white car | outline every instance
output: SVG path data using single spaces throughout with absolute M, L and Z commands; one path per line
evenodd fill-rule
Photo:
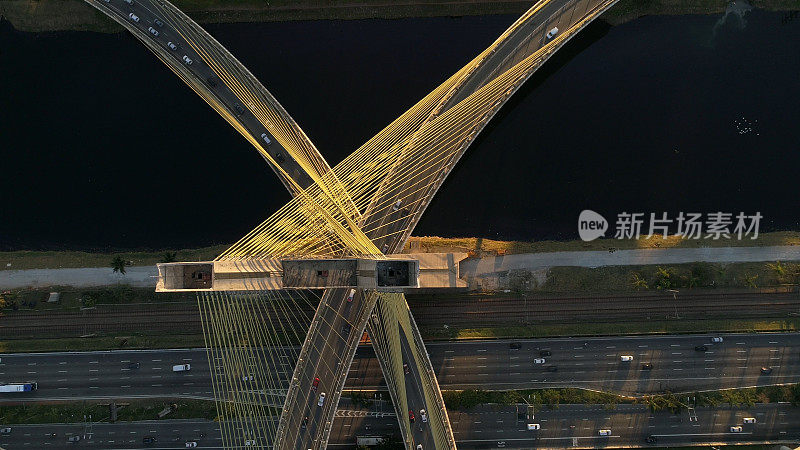
M 193 441 L 191 441 L 185 443 L 185 448 L 193 448 L 197 447 L 197 442 Z
M 170 42 L 167 43 L 167 45 L 172 51 L 177 50 L 177 45 L 170 41 Z
M 271 141 L 266 133 L 262 133 L 261 136 L 262 139 L 268 146 L 271 145 Z
M 748 417 L 750 418 L 744 418 L 743 421 L 744 424 L 755 424 L 756 422 L 756 418 Z
M 153 27 L 149 27 L 148 30 L 152 35 L 157 36 L 159 35 L 159 32 L 155 29 Z
M 417 450 L 423 450 L 423 446 L 421 444 L 417 444 L 416 449 Z
M 398 211 L 400 208 L 402 204 L 402 200 L 398 200 L 393 206 L 393 211 Z
M 191 365 L 189 364 L 182 364 L 178 365 L 174 365 L 171 370 L 174 372 L 179 372 L 190 371 L 191 369 Z
M 318 401 L 318 405 L 319 407 L 323 406 L 326 397 L 326 393 L 322 392 L 319 397 Z
M 182 59 L 187 65 L 191 65 L 193 63 L 192 59 L 191 59 L 186 55 L 184 55 Z
M 713 337 L 712 340 L 712 342 L 717 343 L 721 343 L 723 342 L 723 338 L 721 337 Z
M 540 424 L 536 423 L 531 423 L 533 424 L 527 424 L 527 429 L 531 431 L 536 430 L 540 430 Z
M 11 427 L 8 427 L 0 429 L 0 434 L 10 434 L 12 430 L 12 428 Z
M 255 440 L 248 440 L 243 444 L 246 446 L 255 446 L 256 444 Z
M 741 432 L 743 431 L 743 427 L 741 426 L 731 426 L 730 428 L 730 432 Z
M 138 16 L 133 13 L 129 13 L 129 17 L 132 21 L 137 22 L 141 21 L 140 20 Z
M 250 375 L 246 375 L 242 377 L 243 382 L 244 381 L 254 381 L 254 376 Z
M 546 34 L 547 39 L 552 39 L 559 31 L 560 30 L 556 27 L 554 27 Z
M 611 430 L 609 429 L 600 429 L 599 431 L 599 435 L 602 436 L 610 436 L 611 434 Z
M 350 289 L 347 299 L 347 302 L 352 302 L 354 298 L 356 291 L 356 289 Z
M 421 419 L 423 423 L 427 423 L 428 421 L 428 417 L 425 409 L 422 409 L 419 411 Z
M 621 354 L 620 359 L 622 362 L 628 362 L 633 361 L 633 356 L 631 355 L 622 355 Z
M 543 364 L 547 361 L 543 358 L 535 358 L 533 361 L 534 364 Z

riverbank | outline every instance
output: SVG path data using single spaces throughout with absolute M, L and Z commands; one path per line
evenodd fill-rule
M 280 21 L 315 20 L 391 19 L 421 17 L 510 14 L 520 14 L 528 9 L 534 2 L 530 0 L 482 1 L 478 0 L 453 0 L 449 1 L 423 0 L 404 1 L 352 0 L 345 2 L 334 2 L 323 0 L 282 0 L 266 2 L 255 0 L 173 0 L 174 4 L 199 23 L 271 22 Z M 0 3 L 0 16 L 11 22 L 16 30 L 32 32 L 59 31 L 69 30 L 80 31 L 119 32 L 123 29 L 98 11 L 90 7 L 80 0 L 5 0 Z M 724 12 L 728 2 L 724 0 L 654 0 L 645 2 L 637 0 L 622 0 L 602 17 L 614 25 L 646 15 L 716 14 Z M 796 0 L 752 0 L 752 5 L 758 8 L 780 11 L 800 8 Z
M 650 239 L 642 238 L 635 240 L 600 239 L 591 242 L 575 241 L 499 241 L 481 238 L 412 237 L 404 249 L 404 253 L 419 252 L 433 253 L 442 252 L 465 252 L 475 257 L 498 256 L 527 253 L 586 251 L 608 251 L 655 248 L 696 248 L 790 246 L 800 246 L 800 231 L 781 231 L 760 234 L 758 239 L 730 240 L 662 238 L 656 236 Z M 111 267 L 111 261 L 119 256 L 133 266 L 152 266 L 172 258 L 176 261 L 211 261 L 228 248 L 228 244 L 214 246 L 194 249 L 172 249 L 110 253 L 70 251 L 26 251 L 0 252 L 0 273 L 4 270 L 86 268 L 97 267 Z

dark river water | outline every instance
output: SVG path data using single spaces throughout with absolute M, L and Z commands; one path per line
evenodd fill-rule
M 416 230 L 414 235 L 477 236 L 505 239 L 575 239 L 577 214 L 588 207 L 612 220 L 619 212 L 762 212 L 761 230 L 800 229 L 800 20 L 784 20 L 785 14 L 752 10 L 744 17 L 701 16 L 647 17 L 614 28 L 599 22 L 591 25 L 542 68 L 489 125 L 446 181 Z M 0 37 L 0 249 L 102 249 L 194 247 L 235 241 L 290 198 L 258 154 L 199 98 L 130 35 L 71 32 L 32 34 L 18 32 L 2 21 Z M 206 28 L 237 56 L 281 102 L 334 165 L 483 49 L 516 18 L 508 16 L 219 25 Z

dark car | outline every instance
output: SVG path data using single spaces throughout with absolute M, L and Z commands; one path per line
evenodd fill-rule
M 410 369 L 407 363 L 404 363 L 403 366 L 404 372 L 405 374 L 409 374 L 410 373 Z
M 140 368 L 140 363 L 138 362 L 131 362 L 126 365 L 126 368 L 131 370 Z
M 767 375 L 772 373 L 773 369 L 770 367 L 763 367 L 760 369 L 761 373 L 762 374 L 763 374 Z
M 703 345 L 698 345 L 694 347 L 694 350 L 700 352 L 704 352 L 708 350 L 707 346 Z
M 305 416 L 302 423 L 302 428 L 306 428 L 309 420 L 309 417 L 307 416 Z
M 548 366 L 546 370 L 550 372 L 557 372 L 558 370 L 557 366 L 553 365 L 549 366 Z
M 160 19 L 156 18 L 153 21 L 154 24 L 160 27 L 163 27 L 164 25 L 164 24 Z
M 143 437 L 142 442 L 143 444 L 147 445 L 156 443 L 156 438 L 152 436 L 145 436 L 147 437 Z
M 415 415 L 413 411 L 414 410 L 409 410 L 409 419 L 411 423 L 414 423 L 415 421 Z
M 551 356 L 552 354 L 552 352 L 548 350 L 541 350 L 539 353 L 540 356 L 542 357 Z
M 212 77 L 208 77 L 206 80 L 208 85 L 213 88 L 217 86 L 217 84 L 216 80 Z
M 652 370 L 653 368 L 653 364 L 651 363 L 645 363 L 643 364 L 642 365 L 642 370 Z
M 652 435 L 651 435 L 647 437 L 646 440 L 647 443 L 656 443 L 657 441 L 657 437 Z
M 281 152 L 277 152 L 275 155 L 275 160 L 280 164 L 281 164 L 286 160 Z
M 509 344 L 509 348 L 512 350 L 518 350 L 521 348 L 521 344 L 519 343 L 513 342 Z
M 242 105 L 241 105 L 237 103 L 234 106 L 235 110 L 237 111 L 237 115 L 241 115 L 244 114 L 245 111 Z
M 349 334 L 351 330 L 351 326 L 348 324 L 344 324 L 341 329 L 342 333 L 345 334 Z

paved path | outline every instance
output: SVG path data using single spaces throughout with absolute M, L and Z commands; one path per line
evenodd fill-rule
M 9 270 L 0 271 L 0 289 L 37 288 L 56 286 L 88 287 L 105 286 L 119 284 L 126 284 L 136 287 L 155 287 L 157 271 L 155 266 L 135 266 L 126 268 L 126 274 L 114 273 L 110 267 L 89 268 L 45 269 Z
M 785 261 L 800 261 L 800 246 L 772 246 L 768 247 L 736 247 L 694 248 L 646 249 L 607 251 L 579 251 L 517 254 L 469 260 L 460 264 L 460 276 L 473 276 L 517 269 L 530 270 L 558 266 L 598 267 L 609 266 L 666 264 L 676 264 L 696 262 L 717 262 L 721 263 L 736 262 Z
M 612 253 L 607 251 L 579 251 L 518 254 L 469 260 L 462 262 L 460 268 L 462 277 L 466 277 L 516 269 L 530 270 L 558 266 L 601 267 L 606 266 L 661 264 L 679 264 L 699 261 L 710 262 L 723 262 L 800 261 L 800 246 L 773 246 L 769 247 L 729 247 L 619 250 Z M 13 289 L 30 287 L 37 288 L 52 286 L 92 287 L 112 285 L 121 283 L 137 287 L 155 287 L 157 272 L 155 266 L 135 266 L 127 268 L 125 276 L 114 272 L 108 267 L 94 268 L 5 270 L 0 271 L 0 289 Z

